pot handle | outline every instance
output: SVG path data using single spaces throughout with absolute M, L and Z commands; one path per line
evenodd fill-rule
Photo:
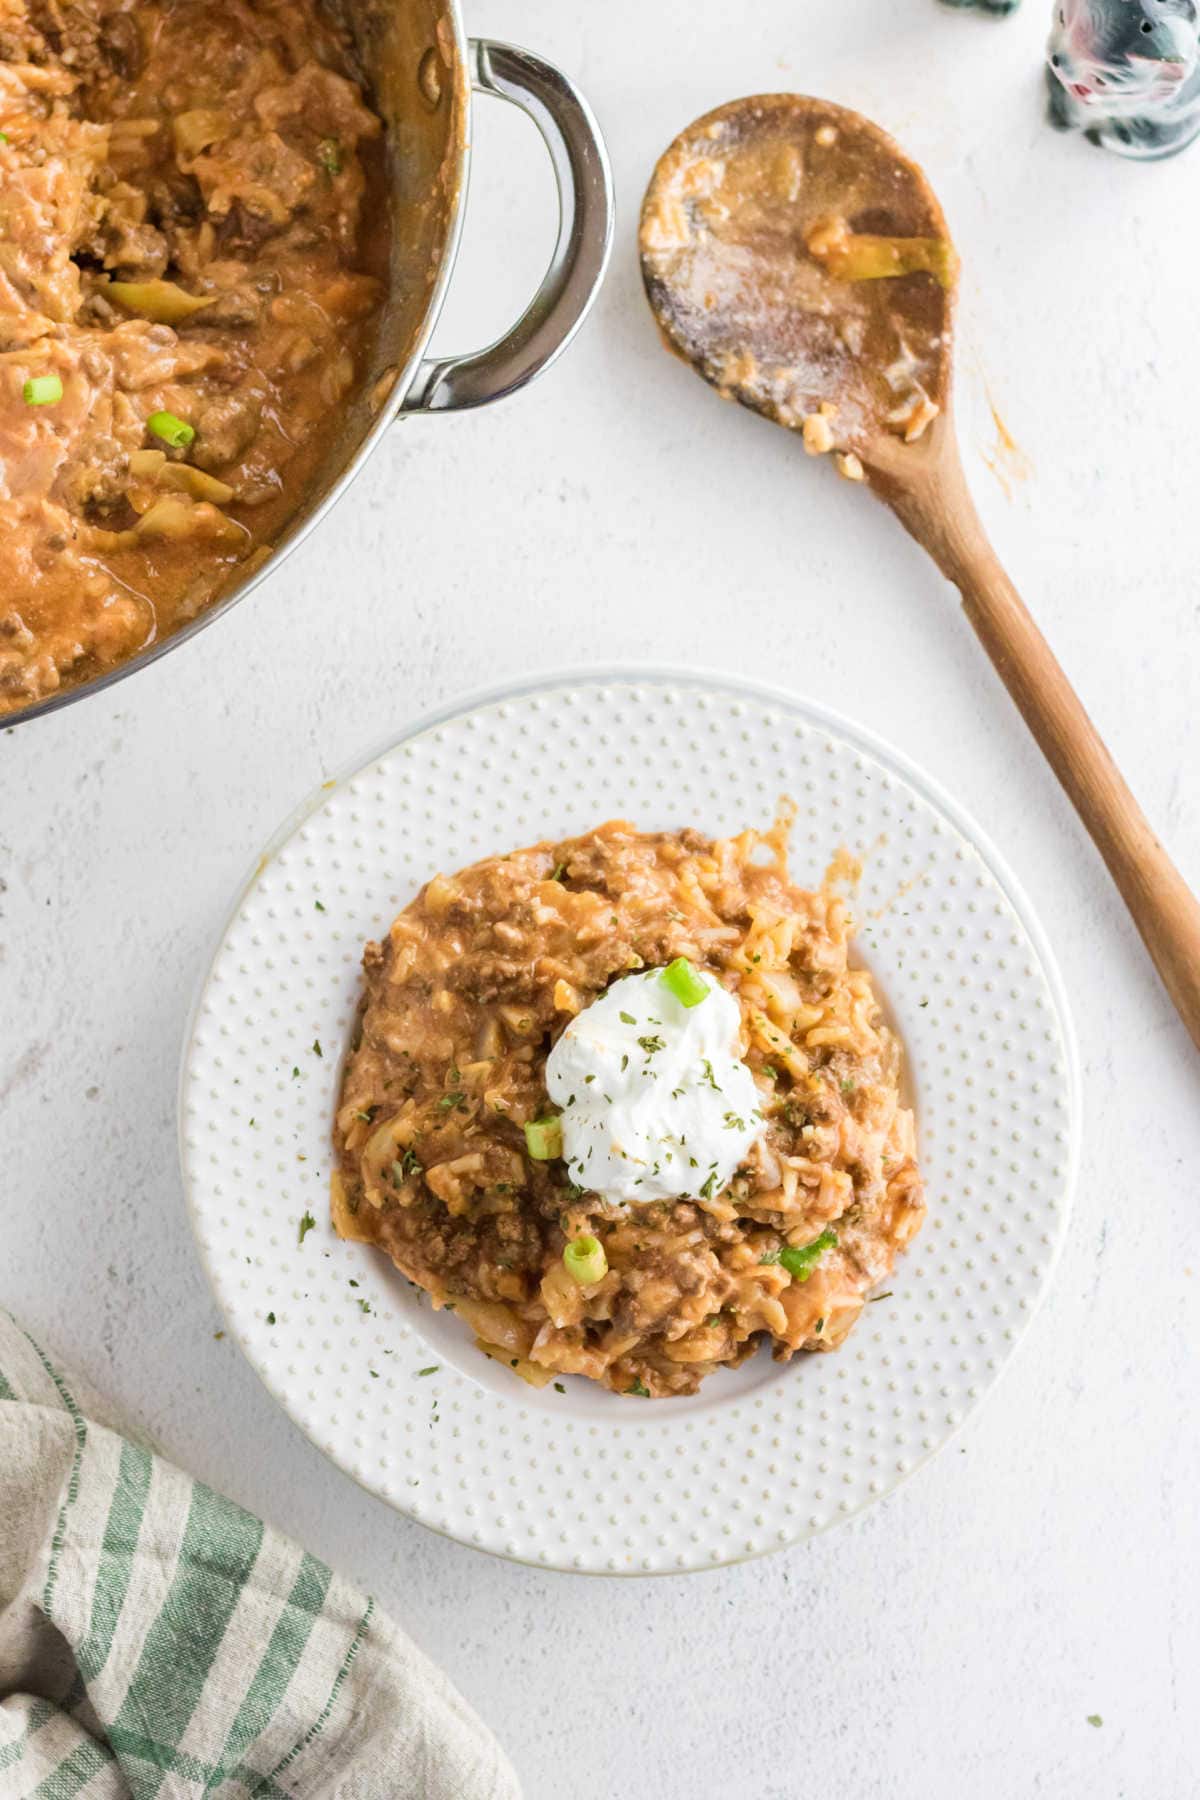
M 559 194 L 559 231 L 548 269 L 531 303 L 512 329 L 489 347 L 471 355 L 422 360 L 400 410 L 401 414 L 464 409 L 483 405 L 517 391 L 547 368 L 570 343 L 596 298 L 607 265 L 613 233 L 614 199 L 608 155 L 596 121 L 581 93 L 557 68 L 526 50 L 494 40 L 472 38 L 467 49 L 473 89 L 514 103 L 536 123 L 550 154 Z

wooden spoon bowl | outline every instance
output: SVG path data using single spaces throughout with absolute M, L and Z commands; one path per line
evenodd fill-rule
M 1200 1048 L 1200 907 L 1152 831 L 1079 700 L 990 546 L 967 490 L 952 419 L 953 320 L 959 267 L 940 206 L 923 172 L 872 121 L 823 100 L 793 95 L 760 95 L 725 105 L 687 127 L 659 160 L 643 202 L 638 243 L 647 294 L 666 343 L 719 391 L 800 435 L 811 455 L 831 454 L 841 475 L 872 487 L 959 590 L 965 612 L 1107 864 L 1193 1040 Z
M 822 416 L 839 450 L 871 461 L 891 449 L 917 403 L 928 401 L 930 421 L 947 409 L 951 384 L 951 335 L 958 272 L 941 207 L 922 173 L 874 123 L 830 103 L 792 95 L 766 95 L 724 106 L 688 127 L 661 158 L 643 203 L 639 235 L 643 272 L 649 300 L 668 343 L 722 393 L 793 429 Z M 942 272 L 850 281 L 833 272 L 865 247 L 880 268 L 891 268 L 899 247 L 922 246 Z M 806 443 L 826 438 L 809 427 Z

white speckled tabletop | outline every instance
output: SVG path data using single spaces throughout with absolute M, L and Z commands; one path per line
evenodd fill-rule
M 718 0 L 472 1 L 470 26 L 535 46 L 580 79 L 609 135 L 621 212 L 612 275 L 585 335 L 546 380 L 502 408 L 404 424 L 310 543 L 222 625 L 113 692 L 5 736 L 0 835 L 0 1079 L 6 1183 L 0 1254 L 0 1300 L 120 1403 L 175 1457 L 374 1589 L 479 1708 L 512 1754 L 531 1800 L 691 1800 L 699 1792 L 768 1800 L 826 1792 L 858 1800 L 1189 1799 L 1200 1763 L 1196 1389 L 1200 1310 L 1200 1066 L 1098 861 L 937 576 L 869 497 L 805 461 L 797 444 L 713 396 L 660 350 L 640 293 L 631 235 L 641 190 L 657 152 L 691 116 L 740 92 L 794 86 L 850 102 L 893 130 L 930 171 L 967 264 L 959 347 L 963 444 L 974 491 L 998 546 L 1184 874 L 1200 885 L 1200 624 L 1194 524 L 1200 379 L 1192 241 L 1200 147 L 1157 168 L 1122 163 L 1044 126 L 1038 60 L 1048 9 L 1038 0 L 997 24 L 920 0 L 761 1 L 735 32 Z M 786 683 L 864 721 L 942 781 L 995 839 L 1041 915 L 1071 995 L 1084 1069 L 1085 1147 L 1071 1233 L 1051 1291 L 1005 1381 L 944 1454 L 863 1517 L 796 1550 L 714 1574 L 619 1582 L 515 1568 L 434 1536 L 358 1490 L 289 1425 L 220 1328 L 184 1219 L 174 1121 L 177 1058 L 187 1010 L 236 886 L 282 818 L 326 775 L 456 692 L 586 659 L 623 663 L 640 654 Z M 550 241 L 552 188 L 535 139 L 515 114 L 480 105 L 468 237 L 438 345 L 456 348 L 499 331 L 534 281 Z M 998 453 L 993 403 L 1026 459 Z

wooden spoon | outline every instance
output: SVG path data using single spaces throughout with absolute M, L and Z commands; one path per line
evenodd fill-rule
M 952 327 L 958 270 L 942 211 L 923 173 L 872 121 L 822 100 L 768 94 L 730 103 L 696 121 L 669 147 L 654 172 L 642 208 L 639 238 L 644 284 L 666 342 L 722 393 L 801 433 L 808 451 L 832 454 L 842 475 L 870 486 L 958 589 L 967 616 L 1102 855 L 1192 1039 L 1200 1048 L 1200 906 L 1162 847 L 985 536 L 966 486 L 952 418 Z

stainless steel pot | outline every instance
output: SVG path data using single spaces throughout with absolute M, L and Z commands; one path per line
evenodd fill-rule
M 390 290 L 378 330 L 372 373 L 340 415 L 326 461 L 308 496 L 268 554 L 190 622 L 113 670 L 0 719 L 4 728 L 36 718 L 106 688 L 149 664 L 212 624 L 253 590 L 328 512 L 398 416 L 480 407 L 514 392 L 548 368 L 573 338 L 598 292 L 608 260 L 613 228 L 613 192 L 607 153 L 597 124 L 583 96 L 561 72 L 526 49 L 465 35 L 459 0 L 344 0 L 341 7 L 357 42 L 374 105 L 386 122 L 393 212 Z M 537 124 L 551 158 L 559 193 L 559 231 L 550 263 L 533 301 L 508 333 L 479 353 L 433 360 L 424 356 L 452 275 L 467 198 L 472 93 L 490 94 L 516 105 Z

